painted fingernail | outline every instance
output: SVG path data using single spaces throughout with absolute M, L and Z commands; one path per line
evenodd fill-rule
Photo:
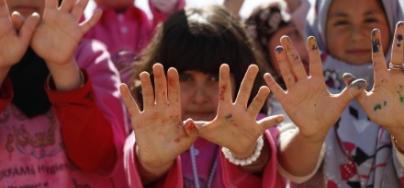
M 367 81 L 363 79 L 357 79 L 353 81 L 352 81 L 350 85 L 348 86 L 351 88 L 355 88 L 360 90 L 362 89 L 366 89 L 367 87 Z
M 379 29 L 373 29 L 372 32 L 372 51 L 375 52 L 379 52 L 380 50 L 380 41 L 378 37 L 379 36 L 377 36 L 380 31 Z
M 283 52 L 284 50 L 282 46 L 279 45 L 275 47 L 275 52 L 279 54 Z
M 309 39 L 309 43 L 311 47 L 311 48 L 313 51 L 318 50 L 318 47 L 316 38 L 312 36 L 310 36 Z

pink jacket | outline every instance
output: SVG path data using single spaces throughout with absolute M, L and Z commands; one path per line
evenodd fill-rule
M 202 139 L 197 140 L 194 144 L 194 146 L 198 152 L 196 153 L 203 153 L 199 159 L 197 156 L 197 165 L 199 174 L 198 178 L 206 182 L 208 178 L 215 160 L 217 161 L 217 170 L 213 177 L 212 187 L 215 188 L 229 187 L 233 188 L 240 187 L 253 187 L 278 188 L 285 187 L 285 180 L 278 174 L 277 167 L 277 147 L 270 131 L 266 131 L 265 136 L 267 143 L 269 143 L 270 155 L 270 160 L 264 171 L 262 176 L 259 176 L 245 172 L 238 167 L 228 162 L 221 153 L 219 147 Z M 156 183 L 155 187 L 179 188 L 186 187 L 194 187 L 192 182 L 194 182 L 188 178 L 193 178 L 192 167 L 188 151 L 177 158 L 176 162 L 163 179 Z M 137 162 L 134 149 L 135 147 L 135 140 L 133 132 L 128 138 L 125 144 L 124 153 L 124 165 L 130 187 L 143 187 L 142 183 L 137 170 Z M 206 187 L 201 184 L 201 187 Z
M 45 114 L 28 119 L 18 108 L 11 103 L 12 93 L 11 82 L 5 82 L 0 89 L 0 93 L 9 93 L 6 95 L 0 95 L 0 151 L 0 187 L 58 187 L 62 188 L 69 187 L 87 187 L 102 188 L 127 187 L 123 169 L 122 152 L 123 144 L 126 134 L 124 109 L 119 97 L 118 86 L 120 82 L 117 70 L 109 60 L 109 56 L 102 44 L 83 40 L 79 47 L 76 59 L 81 69 L 86 72 L 88 79 L 84 86 L 76 90 L 63 92 L 46 89 L 53 108 Z M 92 126 L 101 126 L 96 122 L 111 126 L 112 135 L 116 153 L 115 168 L 111 173 L 102 175 L 85 172 L 75 165 L 67 151 L 73 152 L 75 157 L 79 156 L 78 160 L 88 161 L 89 156 L 88 150 L 99 148 L 93 144 L 91 148 L 86 147 L 98 137 L 93 135 L 110 135 L 110 132 L 102 133 Z M 80 157 L 80 152 L 88 154 Z M 76 141 L 80 144 L 70 144 Z M 67 140 L 72 141 L 67 144 Z M 91 130 L 82 130 L 87 128 Z M 76 132 L 73 130 L 81 130 Z
M 152 20 L 148 19 L 144 11 L 135 6 L 128 8 L 126 12 L 119 14 L 114 10 L 102 7 L 100 7 L 103 11 L 103 15 L 97 24 L 86 34 L 86 38 L 96 39 L 104 43 L 111 55 L 113 61 L 120 73 L 123 82 L 128 83 L 131 75 L 132 64 L 134 59 L 147 45 L 153 35 L 154 30 L 157 24 L 166 19 L 170 14 L 159 11 L 149 0 L 149 4 L 153 16 Z M 178 0 L 176 9 L 179 10 L 183 8 L 185 1 L 183 0 Z

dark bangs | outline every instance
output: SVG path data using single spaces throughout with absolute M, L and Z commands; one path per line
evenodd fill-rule
M 242 35 L 243 32 L 236 29 L 232 20 L 222 19 L 226 16 L 219 18 L 217 14 L 213 15 L 200 15 L 196 12 L 187 12 L 193 16 L 186 17 L 185 12 L 180 12 L 173 16 L 166 23 L 163 28 L 164 32 L 159 52 L 156 59 L 159 62 L 163 63 L 166 69 L 170 67 L 175 67 L 180 73 L 189 70 L 198 71 L 214 75 L 218 74 L 219 68 L 222 63 L 227 63 L 231 67 L 231 71 L 235 77 L 237 85 L 241 84 L 242 77 L 250 64 L 256 64 L 256 60 L 253 51 L 250 47 L 249 42 L 247 37 Z M 203 19 L 209 20 L 204 23 Z M 216 22 L 223 22 L 219 24 Z

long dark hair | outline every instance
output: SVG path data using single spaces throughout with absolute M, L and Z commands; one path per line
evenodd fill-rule
M 236 85 L 236 89 L 238 90 L 244 75 L 249 65 L 256 64 L 260 67 L 260 72 L 255 83 L 252 94 L 255 94 L 263 83 L 262 73 L 268 69 L 263 66 L 261 59 L 255 51 L 252 44 L 240 22 L 232 17 L 225 9 L 219 6 L 209 6 L 202 8 L 188 8 L 174 14 L 163 24 L 158 26 L 156 33 L 150 44 L 143 53 L 135 67 L 133 83 L 138 79 L 138 74 L 143 71 L 151 72 L 152 65 L 157 62 L 162 63 L 167 70 L 170 67 L 174 67 L 181 73 L 185 71 L 192 70 L 214 75 L 218 74 L 219 68 L 222 63 L 226 63 L 230 65 L 231 72 L 234 77 Z M 263 108 L 264 113 L 267 108 Z

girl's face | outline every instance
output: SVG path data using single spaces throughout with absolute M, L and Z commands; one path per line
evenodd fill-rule
M 181 99 L 182 109 L 182 116 L 184 120 L 188 118 L 192 118 L 194 120 L 210 120 L 215 117 L 218 103 L 219 81 L 217 75 L 212 75 L 204 73 L 197 71 L 185 71 L 180 74 Z M 232 80 L 232 84 L 234 85 L 234 80 Z M 233 94 L 234 92 L 234 86 L 233 88 Z
M 308 55 L 307 51 L 305 47 L 305 42 L 303 38 L 300 34 L 297 29 L 293 24 L 290 24 L 277 30 L 274 34 L 270 39 L 268 43 L 268 47 L 271 60 L 271 62 L 277 73 L 280 74 L 279 65 L 275 57 L 275 53 L 274 50 L 276 46 L 280 45 L 280 38 L 284 35 L 288 35 L 291 39 L 292 40 L 294 45 L 300 56 L 303 64 L 306 70 L 307 73 L 309 69 L 309 66 L 308 61 L 309 63 Z
M 45 1 L 43 0 L 6 0 L 7 3 L 10 11 L 10 13 L 17 11 L 23 15 L 25 17 L 29 16 L 30 15 L 34 12 L 37 12 L 38 14 L 42 14 L 44 7 Z
M 381 31 L 382 37 L 382 45 L 384 49 L 388 49 L 390 34 L 388 21 L 383 8 L 379 0 L 357 0 L 353 1 L 349 0 L 334 0 L 331 4 L 328 13 L 326 24 L 325 36 L 328 50 L 331 55 L 350 64 L 365 64 L 371 62 L 371 30 L 378 27 Z
M 132 6 L 134 2 L 133 0 L 95 0 L 98 5 L 115 9 L 126 9 L 128 7 Z

